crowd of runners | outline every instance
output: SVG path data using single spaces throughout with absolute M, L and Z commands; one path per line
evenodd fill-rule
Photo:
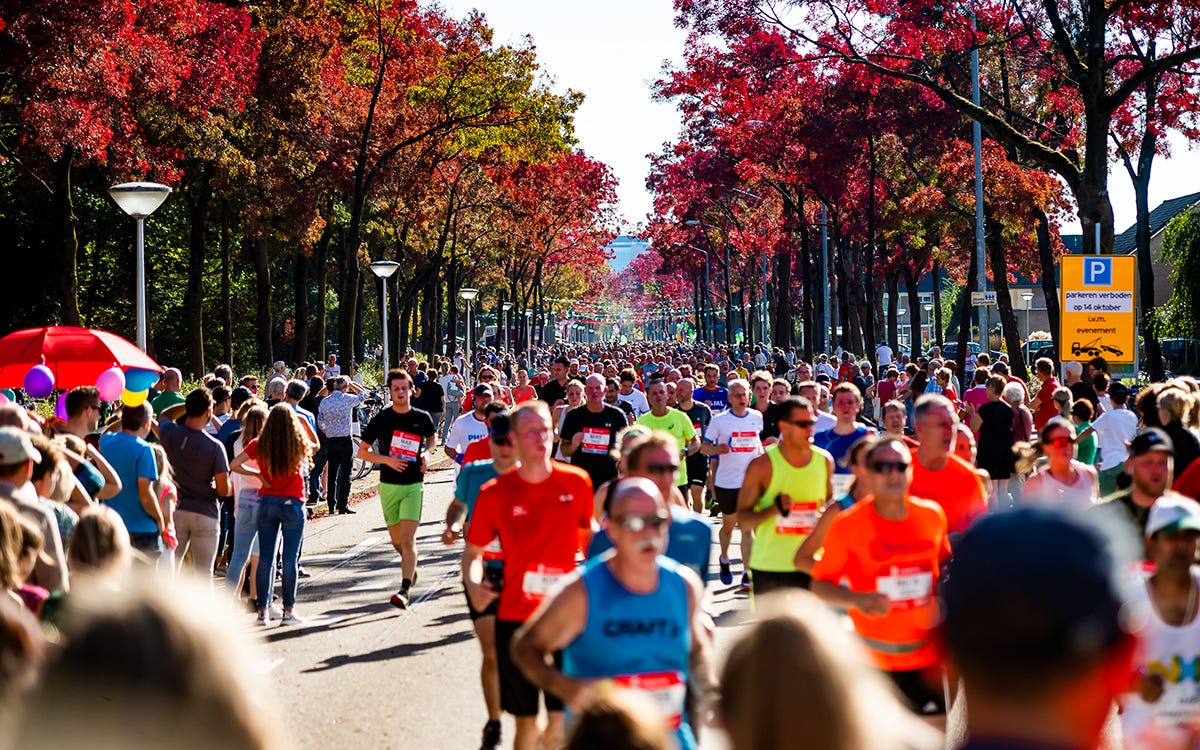
M 1200 531 L 1200 384 L 1186 376 L 1136 389 L 1111 376 L 1108 362 L 1035 362 L 1030 384 L 1013 377 L 1004 358 L 971 357 L 962 375 L 936 353 L 910 361 L 882 345 L 867 358 L 838 350 L 806 363 L 791 349 L 633 342 L 549 347 L 529 354 L 481 348 L 473 356 L 421 361 L 411 355 L 384 376 L 382 410 L 354 426 L 368 392 L 355 372 L 342 374 L 335 357 L 292 373 L 280 362 L 265 383 L 219 367 L 204 386 L 182 395 L 178 370 L 165 371 L 152 400 L 104 420 L 96 388 L 75 389 L 66 396 L 68 419 L 45 421 L 11 403 L 0 412 L 0 572 L 4 588 L 0 690 L 27 693 L 32 718 L 61 676 L 87 674 L 70 647 L 45 657 L 37 634 L 50 627 L 96 646 L 115 626 L 102 618 L 74 622 L 72 600 L 146 567 L 219 576 L 262 626 L 304 622 L 296 596 L 305 524 L 322 500 L 330 514 L 350 514 L 350 467 L 355 458 L 378 466 L 378 504 L 400 563 L 390 606 L 406 610 L 419 583 L 418 532 L 428 474 L 447 463 L 457 475 L 441 541 L 461 546 L 464 601 L 481 650 L 482 748 L 500 747 L 502 713 L 515 717 L 514 748 L 696 748 L 708 732 L 722 731 L 732 748 L 1200 748 L 1200 584 L 1194 568 Z M 717 591 L 745 598 L 751 624 L 721 660 L 715 656 L 708 600 Z M 171 620 L 168 606 L 151 596 L 120 611 Z M 248 746 L 272 746 L 247 723 Z M 45 738 L 45 728 L 25 720 L 25 737 Z

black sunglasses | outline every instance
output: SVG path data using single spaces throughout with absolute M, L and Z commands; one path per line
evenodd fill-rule
M 646 473 L 653 474 L 674 473 L 678 471 L 680 465 L 677 463 L 649 463 L 645 469 Z
M 642 516 L 636 515 L 616 517 L 609 519 L 625 530 L 633 533 L 637 533 L 642 531 L 648 527 L 657 531 L 670 521 L 670 515 L 664 512 L 658 514 L 647 516 Z
M 802 429 L 812 428 L 815 424 L 815 420 L 780 420 L 781 423 L 786 423 L 794 425 Z
M 868 465 L 872 472 L 881 474 L 898 473 L 906 473 L 910 465 L 908 462 L 900 461 L 877 461 Z

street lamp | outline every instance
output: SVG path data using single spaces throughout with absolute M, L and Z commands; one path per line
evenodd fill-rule
M 381 279 L 382 298 L 381 305 L 382 337 L 382 366 L 385 376 L 390 364 L 388 334 L 387 280 L 399 269 L 400 263 L 393 261 L 381 260 L 369 263 L 369 267 L 373 274 Z
M 147 347 L 147 314 L 146 303 L 144 247 L 144 220 L 154 212 L 165 200 L 172 191 L 171 187 L 156 183 L 136 182 L 116 185 L 109 188 L 109 194 L 122 210 L 136 220 L 136 255 L 135 262 L 137 346 L 145 353 Z
M 932 330 L 933 326 L 933 322 L 930 318 L 930 314 L 933 308 L 932 303 L 924 303 L 922 306 L 926 314 L 925 318 L 926 320 L 926 326 L 928 330 L 928 337 L 931 344 L 935 339 Z
M 531 363 L 533 359 L 532 350 L 532 318 L 533 312 L 532 308 L 526 308 L 524 312 L 526 320 L 526 350 L 528 357 Z M 533 370 L 533 365 L 530 363 L 530 369 Z
M 512 302 L 507 301 L 502 303 L 503 318 L 502 322 L 504 327 L 504 334 L 503 338 L 504 342 L 504 348 L 506 351 L 509 347 L 508 320 L 509 318 L 508 312 L 515 306 Z
M 466 364 L 466 368 L 469 372 L 473 370 L 472 363 L 471 342 L 473 301 L 479 293 L 479 290 L 474 288 L 461 288 L 459 294 L 462 299 L 466 301 L 468 306 L 465 342 L 466 356 L 465 360 Z M 469 385 L 472 379 L 468 373 L 464 373 Z
M 1029 336 L 1031 310 L 1031 302 L 1035 295 L 1031 292 L 1022 292 L 1020 295 L 1025 304 L 1026 316 L 1026 332 L 1025 337 L 1027 341 Z

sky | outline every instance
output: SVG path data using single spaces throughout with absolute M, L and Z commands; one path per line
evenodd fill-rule
M 673 25 L 672 0 L 594 0 L 567 2 L 560 0 L 439 0 L 452 16 L 461 18 L 475 8 L 485 15 L 500 43 L 517 42 L 525 35 L 532 36 L 542 68 L 555 78 L 555 90 L 575 89 L 587 96 L 574 121 L 581 149 L 610 166 L 619 181 L 618 196 L 626 231 L 634 230 L 652 208 L 652 198 L 644 186 L 650 165 L 646 155 L 659 152 L 664 143 L 676 140 L 681 122 L 673 104 L 652 102 L 649 85 L 660 76 L 664 60 L 674 64 L 681 58 L 686 34 Z M 1185 141 L 1175 138 L 1172 159 L 1157 159 L 1152 172 L 1150 207 L 1169 199 L 1200 191 L 1200 150 L 1189 150 Z M 1123 166 L 1114 163 L 1109 183 L 1118 234 L 1132 225 L 1135 219 L 1134 192 Z M 1078 233 L 1078 222 L 1073 221 L 1062 226 L 1063 233 Z

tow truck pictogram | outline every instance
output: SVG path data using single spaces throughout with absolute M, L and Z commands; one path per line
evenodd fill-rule
M 1098 357 L 1106 353 L 1119 357 L 1123 355 L 1123 351 L 1118 348 L 1101 343 L 1099 336 L 1084 344 L 1072 343 L 1071 351 L 1073 356 L 1079 356 L 1082 354 L 1091 357 Z

